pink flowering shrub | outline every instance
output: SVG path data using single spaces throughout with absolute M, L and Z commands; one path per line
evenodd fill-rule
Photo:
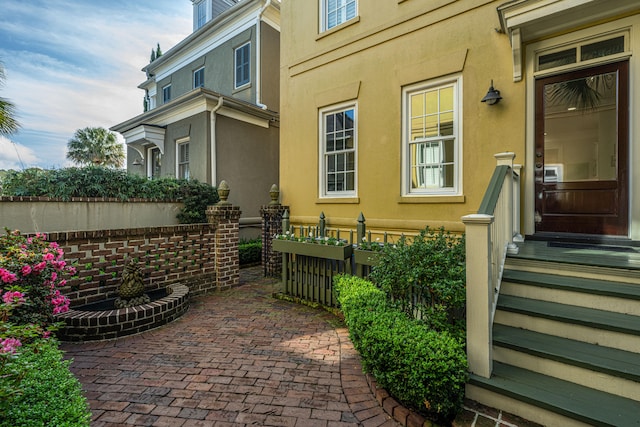
M 66 274 L 75 274 L 75 269 L 67 265 L 63 258 L 63 251 L 56 242 L 47 242 L 45 234 L 38 234 L 34 237 L 25 237 L 16 232 L 7 231 L 6 235 L 0 237 L 0 328 L 0 353 L 13 353 L 20 345 L 20 339 L 48 336 L 54 325 L 54 315 L 68 311 L 69 299 L 61 293 L 59 288 L 67 283 L 63 278 Z

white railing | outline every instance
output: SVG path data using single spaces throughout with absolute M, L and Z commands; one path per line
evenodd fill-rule
M 521 241 L 519 224 L 520 184 L 519 171 L 521 167 L 513 165 L 514 153 L 500 153 L 495 155 L 497 165 L 477 214 L 468 215 L 462 218 L 465 225 L 466 242 L 467 344 L 467 352 L 469 368 L 472 373 L 489 378 L 492 370 L 492 325 L 497 302 L 505 259 L 508 253 L 517 253 L 518 248 L 514 241 Z

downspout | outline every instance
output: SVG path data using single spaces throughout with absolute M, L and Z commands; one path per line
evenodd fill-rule
M 210 113 L 210 122 L 211 142 L 210 140 L 211 150 L 210 158 L 211 164 L 211 185 L 216 187 L 217 183 L 217 167 L 216 162 L 217 158 L 216 153 L 217 149 L 216 138 L 217 135 L 216 124 L 217 111 L 222 107 L 224 98 L 219 95 L 217 104 L 213 108 Z
M 261 102 L 261 45 L 262 42 L 261 37 L 261 20 L 262 16 L 267 8 L 271 5 L 271 0 L 267 0 L 264 5 L 260 10 L 258 14 L 256 26 L 256 105 L 263 109 L 267 110 L 267 106 Z

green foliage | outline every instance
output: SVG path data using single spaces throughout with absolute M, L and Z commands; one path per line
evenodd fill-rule
M 248 265 L 260 263 L 262 258 L 262 243 L 261 239 L 257 238 L 257 239 L 248 240 L 244 240 L 240 241 L 239 246 L 239 261 L 240 265 Z
M 219 200 L 218 194 L 215 188 L 205 184 L 202 184 L 195 180 L 179 180 L 180 187 L 178 191 L 179 198 L 184 204 L 184 209 L 176 216 L 181 223 L 207 223 L 206 210 L 208 206 L 216 204 Z
M 75 197 L 115 198 L 124 201 L 133 198 L 139 198 L 161 200 L 180 200 L 185 204 L 178 217 L 181 223 L 196 223 L 207 222 L 206 207 L 217 203 L 219 199 L 215 187 L 193 180 L 166 178 L 151 180 L 138 175 L 130 174 L 123 170 L 92 166 L 81 168 L 70 168 L 47 170 L 33 168 L 22 171 L 8 171 L 2 182 L 2 195 L 13 196 L 41 196 L 57 198 L 67 201 Z
M 0 395 L 9 388 L 15 388 L 14 380 L 18 377 L 17 393 L 13 393 L 6 399 L 0 399 L 0 426 L 67 426 L 72 427 L 89 426 L 91 415 L 86 400 L 82 394 L 81 385 L 69 370 L 69 361 L 63 360 L 62 353 L 57 347 L 57 340 L 47 339 L 23 348 L 21 353 L 9 359 L 0 366 Z M 13 381 L 8 383 L 3 380 L 10 377 Z
M 0 97 L 0 135 L 9 135 L 15 133 L 19 130 L 20 126 L 15 117 L 16 117 L 15 105 L 6 98 Z M 3 63 L 0 63 L 0 88 L 4 85 L 5 76 Z
M 418 295 L 422 302 L 418 309 L 422 313 L 422 317 L 429 327 L 438 330 L 448 330 L 457 334 L 463 333 L 466 292 L 465 287 L 465 244 L 464 237 L 456 236 L 446 232 L 441 228 L 436 232 L 427 227 L 410 242 L 403 236 L 396 245 L 385 245 L 382 249 L 379 263 L 373 268 L 369 278 L 389 296 L 391 300 L 398 303 L 405 312 L 412 313 L 416 308 L 412 302 L 414 295 Z
M 81 165 L 91 165 L 107 167 L 121 167 L 124 165 L 125 155 L 123 144 L 117 141 L 116 135 L 105 128 L 99 127 L 87 127 L 76 131 L 74 135 L 68 142 L 67 147 L 68 151 L 66 157 L 75 163 Z
M 464 344 L 446 331 L 429 330 L 422 322 L 410 318 L 387 301 L 385 294 L 372 283 L 361 278 L 339 275 L 334 281 L 334 287 L 343 311 L 352 341 L 361 356 L 364 370 L 372 373 L 378 383 L 400 402 L 421 412 L 439 422 L 451 422 L 462 407 L 467 379 L 467 365 Z

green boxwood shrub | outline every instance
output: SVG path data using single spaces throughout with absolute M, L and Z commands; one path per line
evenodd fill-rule
M 262 257 L 262 242 L 260 238 L 256 239 L 246 240 L 241 240 L 239 244 L 239 261 L 241 266 L 252 265 L 261 263 Z
M 0 194 L 7 196 L 42 196 L 70 200 L 75 197 L 115 198 L 124 201 L 134 198 L 165 200 L 178 200 L 184 202 L 184 208 L 177 216 L 181 223 L 200 223 L 207 222 L 206 207 L 219 201 L 216 188 L 196 180 L 165 178 L 150 180 L 145 177 L 128 173 L 124 170 L 93 166 L 80 168 L 74 167 L 47 170 L 36 168 L 32 168 L 21 171 L 7 171 L 0 184 Z
M 15 386 L 14 382 L 3 380 L 18 378 L 17 392 L 6 399 L 0 399 L 0 425 L 16 427 L 23 426 L 47 426 L 74 427 L 89 426 L 91 415 L 87 402 L 82 392 L 80 383 L 69 370 L 69 361 L 63 360 L 62 353 L 57 347 L 57 341 L 50 338 L 21 348 L 21 353 L 0 361 L 0 387 Z
M 429 330 L 424 323 L 411 318 L 388 302 L 386 294 L 366 279 L 348 276 L 337 276 L 334 285 L 354 346 L 360 353 L 364 369 L 373 374 L 378 384 L 399 401 L 439 422 L 451 422 L 462 407 L 467 377 L 467 364 L 464 344 L 447 331 Z

